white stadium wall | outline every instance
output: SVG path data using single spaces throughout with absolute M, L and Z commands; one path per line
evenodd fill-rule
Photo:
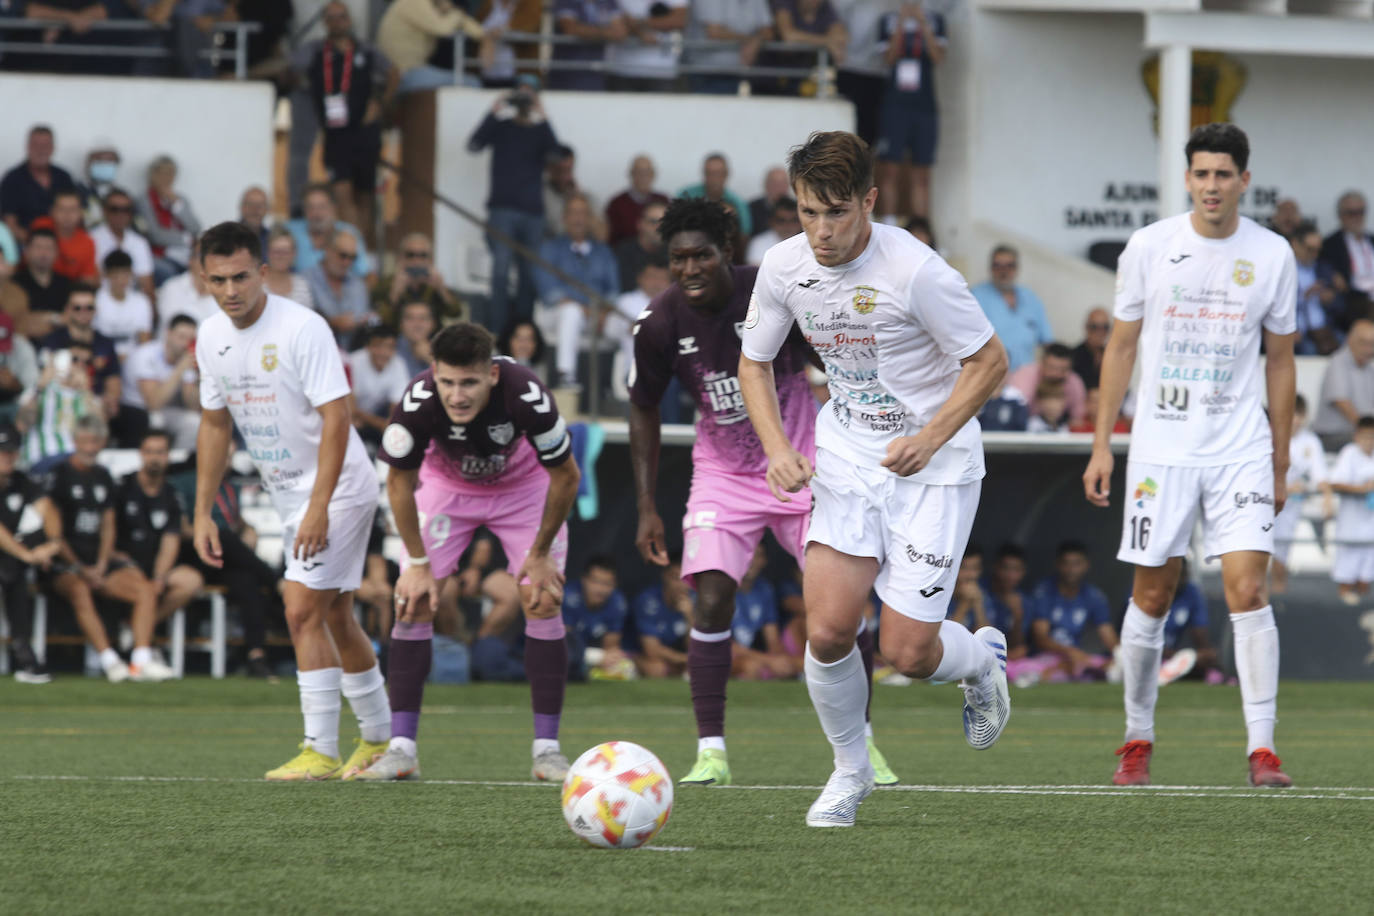
M 81 77 L 50 75 L 4 74 L 0 76 L 0 98 L 4 99 L 4 119 L 0 129 L 0 168 L 7 169 L 23 160 L 28 127 L 40 123 L 53 127 L 56 140 L 55 162 L 81 180 L 89 147 L 96 140 L 112 140 L 122 155 L 118 182 L 136 195 L 146 190 L 146 166 L 161 153 L 172 156 L 179 164 L 178 188 L 188 198 L 205 227 L 237 216 L 239 196 L 253 183 L 270 189 L 273 178 L 273 88 L 267 83 L 188 80 Z
M 712 151 L 724 152 L 731 166 L 730 189 L 746 200 L 759 196 L 765 170 L 783 162 L 787 150 L 816 129 L 853 129 L 852 107 L 846 101 L 644 94 L 615 94 L 549 91 L 541 96 L 556 136 L 576 151 L 578 180 L 600 207 L 626 186 L 629 161 L 640 152 L 653 157 L 658 171 L 658 187 L 670 195 L 686 185 L 700 181 L 702 159 Z M 483 217 L 488 187 L 489 151 L 474 155 L 467 151 L 467 140 L 498 97 L 498 92 L 456 88 L 439 91 L 436 136 L 436 185 L 440 192 Z M 442 206 L 435 206 L 435 236 L 441 271 L 458 288 L 484 291 L 488 287 L 489 255 L 479 229 Z

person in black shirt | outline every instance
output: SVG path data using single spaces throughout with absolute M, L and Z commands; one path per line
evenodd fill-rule
M 183 531 L 183 512 L 179 496 L 167 479 L 171 441 L 169 432 L 154 428 L 144 434 L 139 446 L 141 465 L 140 470 L 124 478 L 118 488 L 115 501 L 117 522 L 116 555 L 130 560 L 151 580 L 158 594 L 158 620 L 164 619 L 187 604 L 204 586 L 203 576 L 192 566 L 178 563 Z
M 144 681 L 167 680 L 174 672 L 152 653 L 151 642 L 157 614 L 158 590 L 134 564 L 114 556 L 116 532 L 114 481 L 108 471 L 96 462 L 109 434 L 104 420 L 89 414 L 76 422 L 74 453 L 54 469 L 47 491 L 61 514 L 63 541 L 58 558 L 53 564 L 52 589 L 72 606 L 80 628 L 97 651 L 107 678 L 113 683 L 129 679 Z M 131 625 L 135 646 L 128 666 L 111 646 L 93 599 L 98 595 L 132 605 Z
M 37 660 L 29 643 L 33 623 L 29 568 L 47 569 L 61 548 L 61 523 L 57 511 L 40 486 L 15 467 L 22 437 L 17 428 L 8 423 L 0 423 L 0 591 L 3 595 L 4 611 L 9 625 L 16 680 L 23 683 L 38 684 L 48 683 L 52 678 Z M 31 506 L 42 521 L 42 531 L 21 536 L 21 528 L 25 514 Z
M 15 236 L 22 241 L 26 238 L 29 224 L 36 218 L 47 214 L 52 207 L 54 193 L 74 188 L 73 179 L 67 171 L 52 163 L 55 144 L 52 129 L 45 125 L 35 125 L 29 132 L 25 160 L 6 172 L 0 182 L 0 214 Z
M 40 313 L 50 318 L 50 328 L 55 328 L 60 322 L 61 315 L 73 285 L 71 280 L 56 273 L 54 269 L 59 249 L 55 233 L 49 229 L 35 229 L 30 233 L 23 250 L 23 267 L 14 273 L 13 282 L 27 293 L 31 313 Z M 31 324 L 27 329 L 31 333 L 35 329 Z

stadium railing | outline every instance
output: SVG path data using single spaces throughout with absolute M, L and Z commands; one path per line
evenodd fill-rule
M 164 45 L 133 45 L 114 43 L 101 44 L 61 42 L 8 41 L 6 37 L 8 33 L 56 30 L 63 35 L 76 34 L 62 21 L 37 19 L 0 19 L 0 55 L 40 55 L 86 57 L 108 57 L 134 59 L 170 59 L 174 56 L 171 48 Z M 254 22 L 224 22 L 214 24 L 215 41 L 218 46 L 200 51 L 199 57 L 217 63 L 233 59 L 235 79 L 246 79 L 248 70 L 247 51 L 247 36 L 261 30 L 261 24 Z M 109 20 L 90 23 L 88 28 L 91 33 L 154 35 L 168 35 L 172 31 L 169 27 L 142 20 Z M 234 37 L 233 48 L 223 47 L 230 35 Z

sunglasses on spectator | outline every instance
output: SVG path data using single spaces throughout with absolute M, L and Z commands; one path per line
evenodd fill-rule
M 75 304 L 68 307 L 72 312 L 94 312 L 97 307 L 93 304 Z
M 334 250 L 333 254 L 343 260 L 348 261 L 355 261 L 358 256 L 356 252 L 346 252 Z
M 1340 211 L 1341 216 L 1364 216 L 1367 210 L 1363 207 L 1357 208 L 1348 208 Z
M 1100 323 L 1092 322 L 1087 325 L 1088 330 L 1095 331 L 1103 331 L 1110 330 L 1110 324 L 1105 322 Z
M 105 206 L 106 212 L 117 213 L 131 213 L 133 209 L 132 206 L 126 205 L 114 205 L 113 204 Z
M 427 259 L 431 257 L 431 253 L 426 250 L 408 250 L 404 252 L 404 256 L 409 259 Z
M 999 270 L 1016 269 L 1018 263 L 1014 261 L 994 261 L 991 267 L 995 270 Z

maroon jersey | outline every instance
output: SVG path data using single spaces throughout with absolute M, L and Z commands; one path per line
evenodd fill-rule
M 745 409 L 737 375 L 741 352 L 741 334 L 757 272 L 756 266 L 732 267 L 733 291 L 729 302 L 719 311 L 691 307 L 676 283 L 653 300 L 634 328 L 635 357 L 630 389 L 631 402 L 645 408 L 659 405 L 670 380 L 675 374 L 697 403 L 699 414 L 693 458 L 695 468 L 728 474 L 765 472 L 768 462 Z M 795 324 L 773 365 L 784 429 L 795 447 L 804 454 L 814 457 L 814 435 L 817 406 L 804 375 L 810 347 Z
M 430 368 L 415 377 L 394 409 L 383 437 L 379 457 L 388 464 L 401 470 L 421 469 L 421 481 L 433 481 L 449 487 L 469 485 L 488 492 L 492 487 L 522 485 L 530 474 L 544 474 L 540 467 L 559 466 L 571 457 L 571 439 L 550 392 L 533 372 L 504 357 L 496 357 L 500 376 L 484 409 L 468 424 L 455 424 L 444 410 Z

